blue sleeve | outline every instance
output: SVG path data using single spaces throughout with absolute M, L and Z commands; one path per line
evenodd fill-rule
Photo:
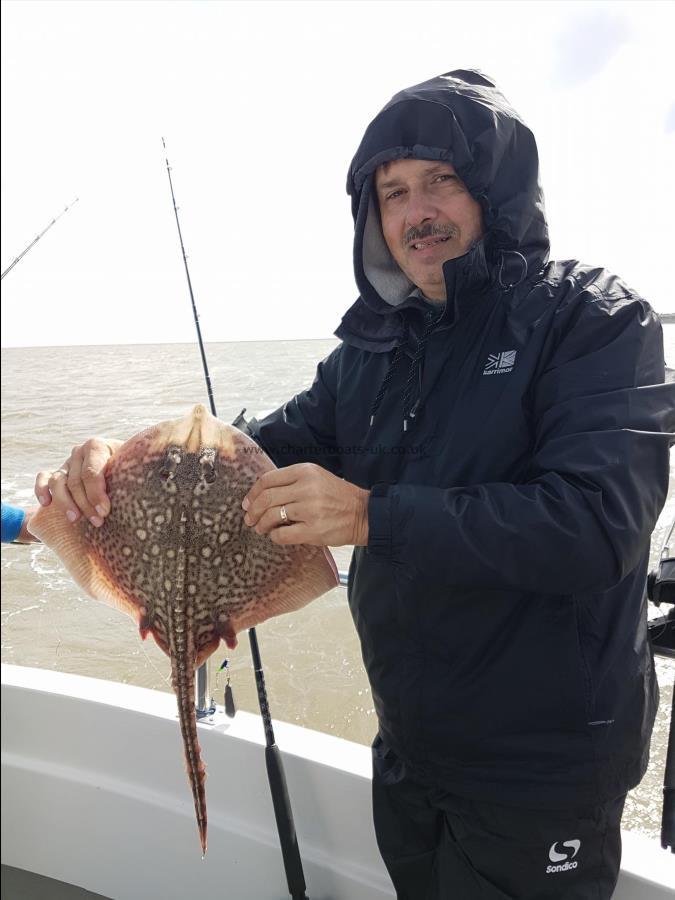
M 24 520 L 25 514 L 22 509 L 8 505 L 3 502 L 1 505 L 1 539 L 3 543 L 9 543 L 15 541 L 19 534 Z

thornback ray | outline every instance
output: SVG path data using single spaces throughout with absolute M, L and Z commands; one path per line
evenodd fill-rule
M 78 585 L 91 597 L 122 610 L 137 622 L 143 640 L 150 634 L 169 657 L 187 766 L 203 853 L 206 849 L 205 769 L 198 740 L 194 698 L 196 669 L 217 649 L 222 638 L 231 649 L 237 645 L 237 633 L 277 615 L 299 609 L 338 584 L 337 568 L 327 548 L 306 545 L 280 546 L 244 524 L 241 502 L 260 475 L 276 467 L 266 454 L 245 434 L 213 417 L 201 403 L 185 417 L 155 425 L 129 439 L 109 459 L 104 472 L 112 509 L 99 529 L 83 518 L 73 525 L 52 505 L 40 509 L 31 520 L 30 531 L 56 552 Z

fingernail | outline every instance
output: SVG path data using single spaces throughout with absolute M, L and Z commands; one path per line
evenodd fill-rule
M 45 506 L 47 505 L 47 501 L 46 497 L 42 496 L 38 496 L 38 503 L 39 501 L 40 505 Z
M 95 508 L 100 517 L 104 518 L 106 514 L 106 512 L 105 508 L 101 505 L 97 505 Z
M 247 511 L 250 505 L 249 499 L 245 497 L 242 502 L 242 508 Z
M 97 516 L 91 516 L 89 520 L 94 527 L 99 527 L 103 525 L 103 519 Z
M 251 520 L 248 515 L 245 515 L 244 518 L 244 523 L 248 526 L 252 525 L 251 524 Z
M 75 511 L 71 510 L 67 510 L 66 515 L 67 519 L 72 523 L 76 521 L 78 519 L 78 515 Z

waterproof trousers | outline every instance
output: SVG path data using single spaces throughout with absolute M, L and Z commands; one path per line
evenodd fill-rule
M 621 856 L 620 825 L 625 795 L 599 806 L 575 810 L 525 809 L 469 800 L 411 778 L 404 764 L 377 738 L 373 746 L 373 814 L 378 846 L 395 887 L 397 900 L 610 900 L 618 878 Z

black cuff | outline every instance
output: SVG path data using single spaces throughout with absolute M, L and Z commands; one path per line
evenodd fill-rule
M 378 483 L 371 488 L 368 506 L 368 551 L 376 555 L 391 558 L 392 553 L 391 502 L 388 492 L 390 485 L 386 483 Z

